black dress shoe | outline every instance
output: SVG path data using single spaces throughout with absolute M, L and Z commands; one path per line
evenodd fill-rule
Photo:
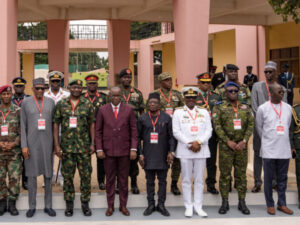
M 28 186 L 27 182 L 23 182 L 22 185 L 22 186 L 24 190 L 28 190 Z
M 100 184 L 99 182 L 99 189 L 101 190 L 105 190 L 105 185 L 102 181 Z
M 131 188 L 132 194 L 139 194 L 140 192 L 137 186 L 132 186 Z
M 218 212 L 220 213 L 218 214 L 226 214 L 227 212 L 228 210 L 229 212 L 229 204 L 227 199 L 222 199 L 222 203 L 221 207 L 220 207 Z
M 162 215 L 167 217 L 171 215 L 170 214 L 163 204 L 158 204 L 156 208 L 156 210 L 162 214 Z
M 211 193 L 212 194 L 216 195 L 219 194 L 218 190 L 213 186 L 209 187 L 207 187 L 207 191 Z
M 89 207 L 89 203 L 87 202 L 82 202 L 81 207 L 82 207 L 82 211 L 85 216 L 91 216 L 92 214 L 91 209 Z
M 143 214 L 144 216 L 148 216 L 152 214 L 155 210 L 155 206 L 153 205 L 149 205 L 145 210 Z
M 257 193 L 261 191 L 261 186 L 255 185 L 252 189 L 251 191 L 254 193 Z
M 177 184 L 172 184 L 171 187 L 171 192 L 175 195 L 180 195 L 181 193 L 177 186 Z
M 26 217 L 30 218 L 34 216 L 36 210 L 34 209 L 29 209 L 26 213 Z
M 73 216 L 73 211 L 74 205 L 73 201 L 66 201 L 66 206 L 65 215 L 66 217 L 70 217 Z
M 51 217 L 55 217 L 56 216 L 56 212 L 51 208 L 44 208 L 44 212 L 50 216 Z
M 250 214 L 250 211 L 246 205 L 245 200 L 239 200 L 238 208 L 243 214 L 248 215 Z
M 1 199 L 0 202 L 0 216 L 2 216 L 6 211 L 7 213 L 7 199 L 5 198 L 3 199 Z

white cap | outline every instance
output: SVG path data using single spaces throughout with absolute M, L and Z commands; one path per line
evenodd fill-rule
M 277 70 L 277 63 L 276 63 L 272 61 L 268 61 L 265 66 L 265 69 L 270 68 L 276 70 Z

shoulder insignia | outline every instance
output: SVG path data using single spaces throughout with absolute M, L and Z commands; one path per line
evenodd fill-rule
M 217 100 L 216 105 L 220 105 L 224 102 L 221 100 L 219 101 L 218 102 Z

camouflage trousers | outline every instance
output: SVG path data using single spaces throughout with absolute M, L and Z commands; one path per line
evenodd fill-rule
M 17 200 L 18 197 L 20 192 L 20 177 L 22 173 L 22 159 L 20 154 L 16 154 L 18 155 L 0 155 L 0 199 L 7 198 L 11 200 Z M 7 186 L 6 180 L 7 174 L 8 176 L 8 184 Z
M 171 167 L 172 172 L 171 173 L 171 177 L 172 181 L 174 181 L 178 182 L 180 175 L 181 169 L 180 160 L 178 158 L 174 157 L 174 160 Z
M 246 174 L 248 159 L 248 152 L 246 148 L 241 151 L 235 151 L 229 148 L 226 143 L 220 141 L 219 148 L 219 167 L 220 173 L 219 186 L 222 198 L 228 199 L 229 191 L 231 183 L 231 175 L 232 167 L 234 167 L 234 176 L 237 192 L 238 190 L 238 196 L 240 200 L 245 199 L 247 188 L 247 179 Z
M 89 202 L 91 194 L 91 176 L 92 170 L 91 159 L 91 155 L 88 153 L 63 153 L 61 173 L 62 173 L 64 180 L 63 193 L 64 191 L 64 199 L 67 201 L 74 201 L 75 198 L 74 179 L 75 172 L 77 167 L 80 177 L 81 202 Z

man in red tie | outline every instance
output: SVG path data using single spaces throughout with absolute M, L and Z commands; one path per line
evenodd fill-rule
M 95 135 L 96 141 L 96 150 L 98 158 L 104 159 L 104 166 L 106 174 L 106 188 L 108 207 L 106 212 L 106 216 L 111 216 L 114 211 L 115 184 L 116 176 L 118 177 L 118 181 L 120 204 L 119 210 L 121 211 L 123 215 L 129 216 L 130 214 L 127 208 L 126 208 L 128 196 L 128 179 L 130 164 L 130 160 L 135 160 L 137 156 L 136 152 L 137 150 L 137 128 L 135 115 L 133 109 L 126 104 L 121 103 L 121 89 L 118 87 L 112 87 L 109 95 L 111 103 L 109 103 L 99 108 L 96 121 L 96 131 Z

